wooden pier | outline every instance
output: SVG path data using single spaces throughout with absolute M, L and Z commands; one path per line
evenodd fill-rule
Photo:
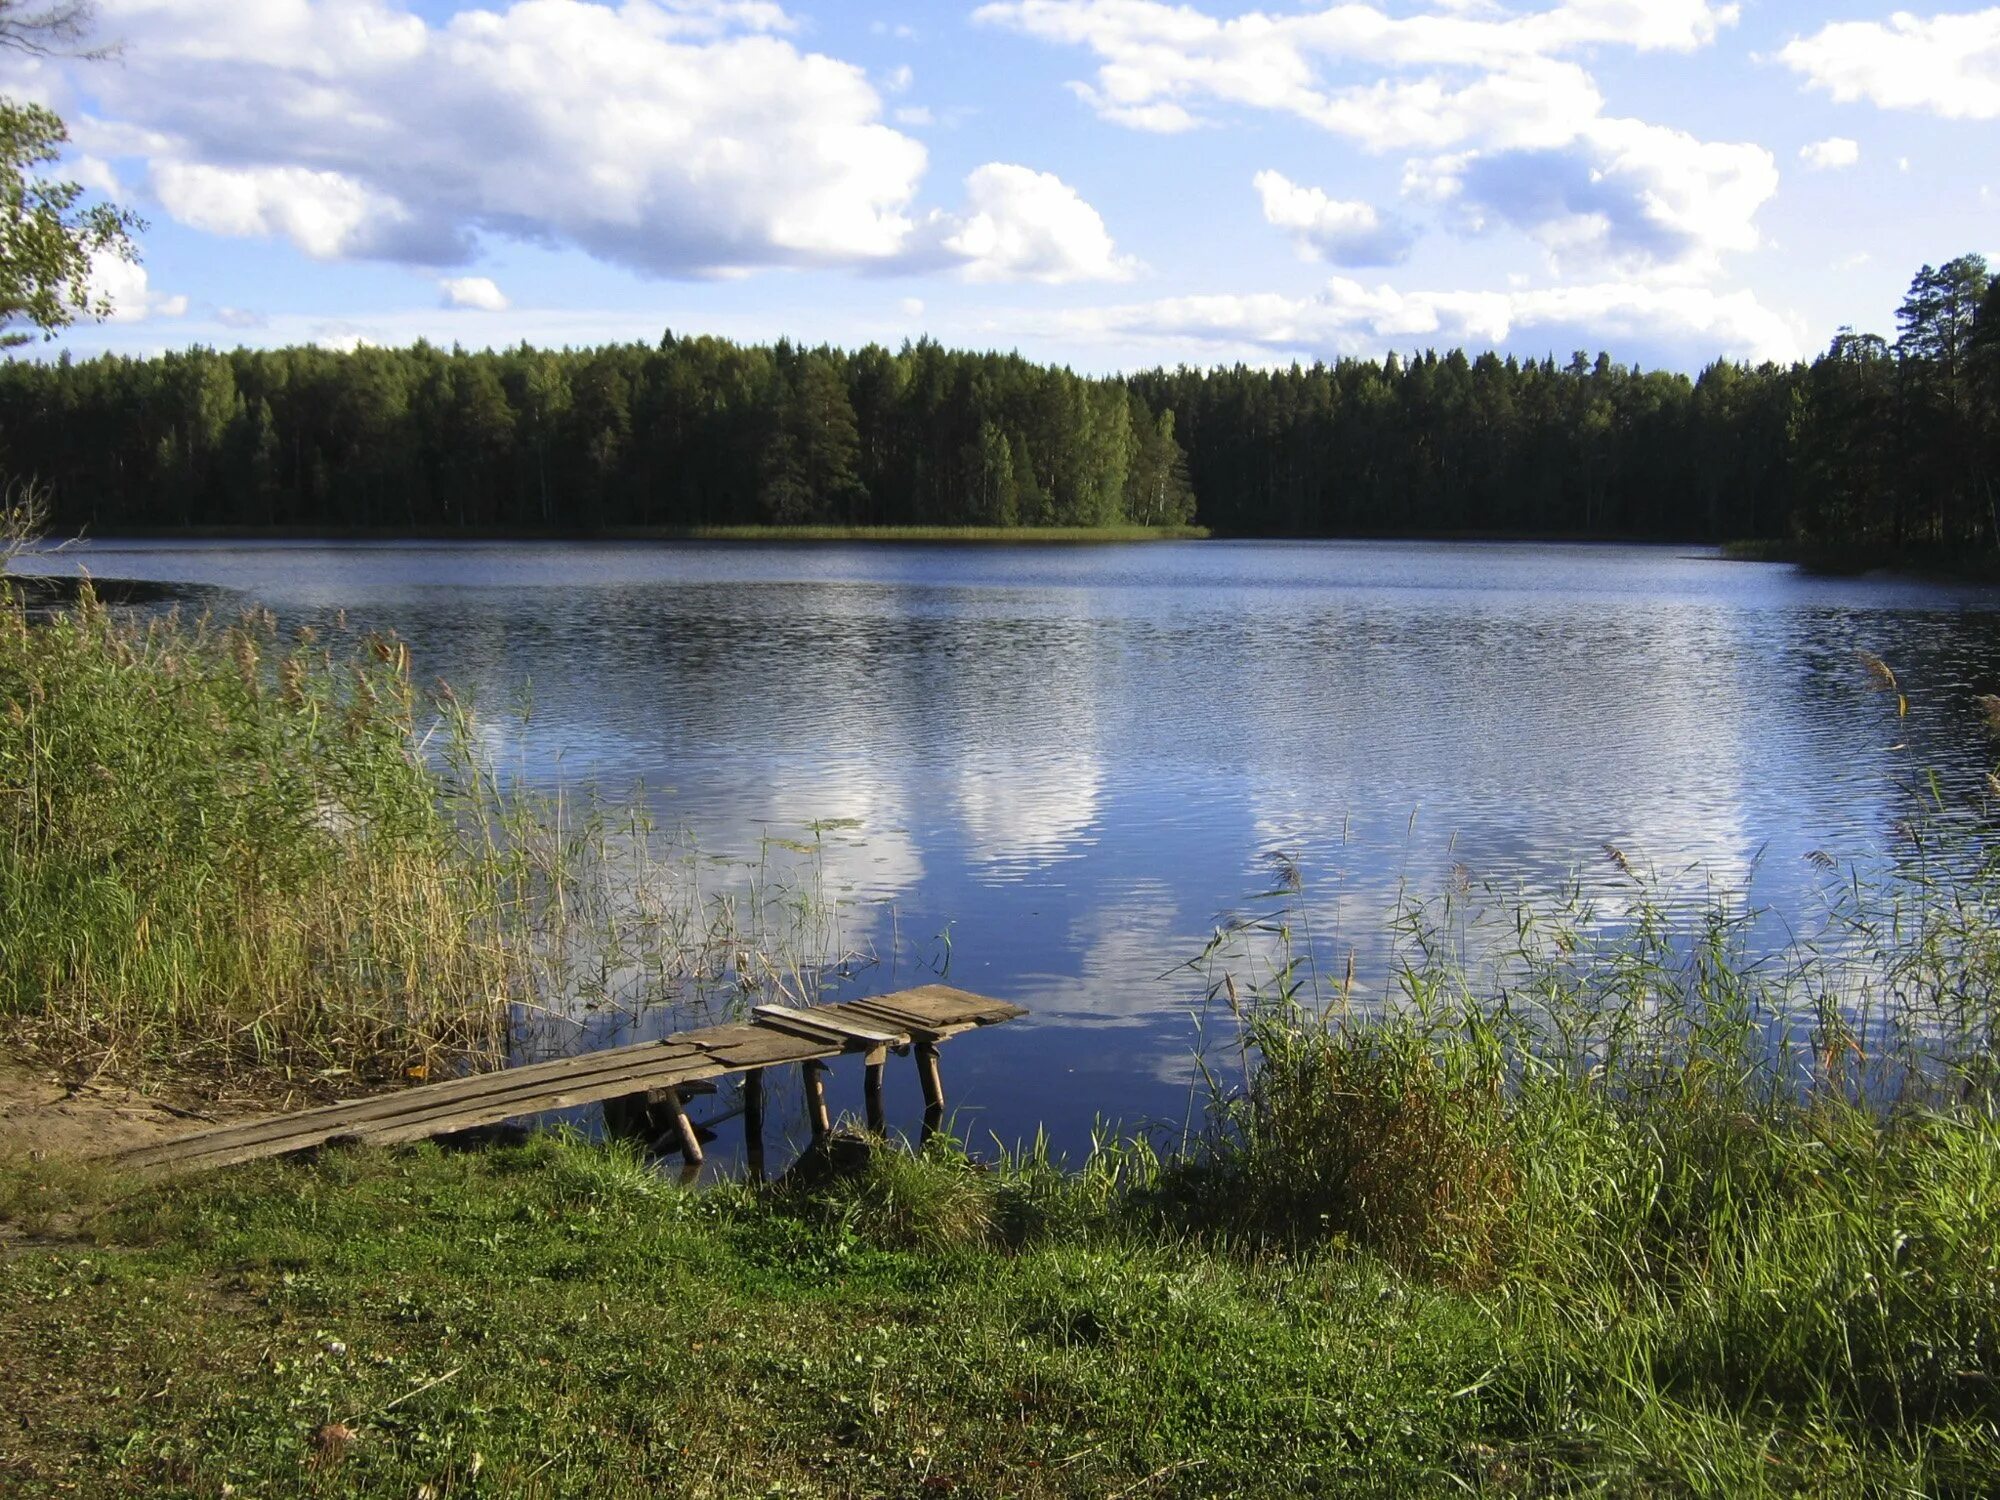
M 885 1131 L 881 1081 L 888 1054 L 914 1052 L 924 1100 L 926 1131 L 938 1128 L 945 1104 L 936 1048 L 954 1035 L 1028 1014 L 1023 1007 L 937 984 L 868 999 L 799 1009 L 758 1005 L 747 1020 L 560 1059 L 410 1087 L 396 1092 L 211 1129 L 123 1153 L 114 1160 L 124 1168 L 178 1172 L 194 1171 L 341 1143 L 397 1143 L 454 1133 L 537 1113 L 614 1100 L 668 1121 L 686 1162 L 698 1166 L 703 1152 L 685 1101 L 727 1075 L 744 1074 L 744 1117 L 753 1166 L 761 1170 L 764 1072 L 769 1068 L 799 1065 L 804 1073 L 808 1118 L 815 1140 L 831 1129 L 822 1078 L 829 1058 L 855 1053 L 863 1057 L 865 1110 L 870 1131 Z

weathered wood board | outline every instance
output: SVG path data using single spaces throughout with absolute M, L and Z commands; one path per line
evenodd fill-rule
M 425 1138 L 526 1116 L 767 1067 L 807 1063 L 849 1052 L 870 1053 L 889 1045 L 927 1044 L 964 1030 L 1003 1022 L 1028 1013 L 1020 1006 L 937 984 L 848 1004 L 807 1008 L 759 1007 L 750 1020 L 686 1032 L 653 1041 L 411 1087 L 391 1093 L 220 1127 L 125 1152 L 114 1159 L 119 1165 L 138 1170 L 191 1171 L 295 1152 L 347 1140 L 386 1144 Z

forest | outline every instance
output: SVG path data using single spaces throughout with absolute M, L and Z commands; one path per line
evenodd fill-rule
M 1693 378 L 1578 353 L 1566 361 L 1436 352 L 1284 368 L 1181 368 L 1094 379 L 1009 354 L 950 351 L 927 339 L 892 350 L 757 346 L 666 333 L 658 342 L 583 349 L 192 349 L 155 358 L 19 359 L 0 364 L 0 473 L 47 486 L 58 527 L 96 532 L 212 527 L 576 533 L 746 525 L 1206 526 L 1233 535 L 1489 534 L 1705 540 L 1772 538 L 1850 548 L 2000 550 L 2000 281 L 1972 254 L 1917 273 L 1890 338 L 1843 329 L 1810 365 L 1714 363 Z

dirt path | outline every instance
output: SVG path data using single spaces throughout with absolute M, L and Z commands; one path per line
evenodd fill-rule
M 103 1155 L 168 1139 L 245 1113 L 238 1108 L 189 1109 L 113 1084 L 66 1085 L 52 1074 L 15 1059 L 0 1057 L 0 1154 L 82 1157 Z

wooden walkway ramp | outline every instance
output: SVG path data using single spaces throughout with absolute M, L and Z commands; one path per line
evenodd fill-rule
M 805 1072 L 808 1114 L 816 1139 L 829 1130 L 822 1075 L 828 1057 L 861 1053 L 869 1128 L 883 1130 L 882 1073 L 888 1052 L 914 1050 L 926 1107 L 926 1129 L 935 1128 L 944 1110 L 936 1047 L 952 1035 L 1026 1015 L 1024 1007 L 936 984 L 874 998 L 802 1009 L 758 1005 L 748 1020 L 535 1064 L 409 1087 L 395 1092 L 212 1129 L 122 1153 L 115 1161 L 126 1168 L 182 1173 L 347 1142 L 396 1143 L 447 1134 L 538 1113 L 611 1100 L 627 1100 L 663 1116 L 677 1133 L 685 1161 L 699 1165 L 702 1149 L 683 1105 L 692 1093 L 713 1091 L 712 1079 L 744 1074 L 744 1112 L 753 1158 L 761 1158 L 763 1070 L 800 1064 Z

